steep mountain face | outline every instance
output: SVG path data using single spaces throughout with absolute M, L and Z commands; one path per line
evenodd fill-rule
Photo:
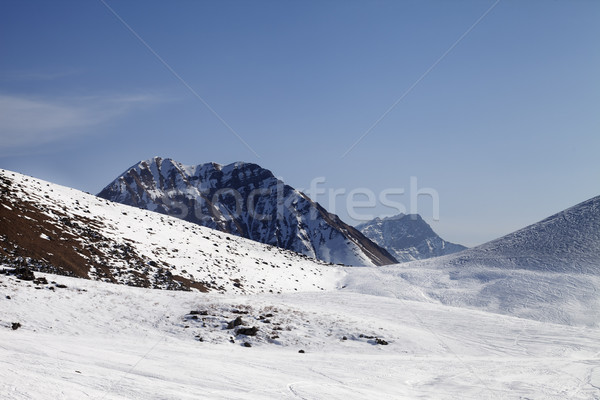
M 406 262 L 421 259 L 425 259 L 455 253 L 467 249 L 464 246 L 448 242 L 439 237 L 423 219 L 420 215 L 416 214 L 407 215 L 403 214 L 399 215 L 381 219 L 379 217 L 355 227 L 366 236 L 366 237 L 385 249 L 391 254 L 400 262 Z
M 101 191 L 98 196 L 105 199 L 177 217 L 193 223 L 257 241 L 294 251 L 322 261 L 351 265 L 385 265 L 397 262 L 388 252 L 372 242 L 357 230 L 341 221 L 336 215 L 331 214 L 304 194 L 281 182 L 269 171 L 255 164 L 240 162 L 223 166 L 215 163 L 187 166 L 172 160 L 156 157 L 134 165 Z
M 162 289 L 212 291 L 236 293 L 308 291 L 334 289 L 339 276 L 343 275 L 340 269 L 293 252 L 213 230 L 171 217 L 112 202 L 75 190 L 0 169 L 0 266 L 23 268 L 25 272 L 32 270 L 129 285 Z

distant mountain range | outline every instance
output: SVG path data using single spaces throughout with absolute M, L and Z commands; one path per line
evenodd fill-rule
M 374 219 L 356 226 L 366 237 L 385 249 L 400 262 L 404 262 L 441 256 L 458 252 L 467 248 L 461 245 L 448 242 L 444 240 L 432 230 L 432 228 L 417 214 L 400 214 L 392 217 Z
M 335 215 L 330 213 L 303 193 L 279 181 L 270 171 L 255 164 L 239 162 L 223 166 L 214 162 L 192 166 L 182 164 L 173 160 L 156 157 L 133 165 L 100 192 L 98 196 L 112 201 L 177 217 L 196 224 L 297 252 L 322 261 L 350 265 L 378 266 L 397 263 L 393 256 Z

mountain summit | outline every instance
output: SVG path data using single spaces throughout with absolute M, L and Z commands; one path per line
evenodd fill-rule
M 170 159 L 155 158 L 138 163 L 130 168 L 101 191 L 97 196 L 113 201 L 177 217 L 204 226 L 297 252 L 323 261 L 351 265 L 385 265 L 397 262 L 388 252 L 372 242 L 356 229 L 348 225 L 300 192 L 278 180 L 270 171 L 255 164 L 240 162 L 224 165 L 209 163 L 192 166 L 185 165 Z
M 464 246 L 448 242 L 439 237 L 425 221 L 417 214 L 400 214 L 395 216 L 384 218 L 377 218 L 359 225 L 355 227 L 374 242 L 388 251 L 400 262 L 406 262 L 421 259 L 425 259 L 455 253 L 467 249 Z

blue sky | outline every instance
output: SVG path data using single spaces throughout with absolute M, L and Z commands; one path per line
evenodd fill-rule
M 417 177 L 419 188 L 434 188 L 440 196 L 440 219 L 431 224 L 445 239 L 472 246 L 511 232 L 600 193 L 600 23 L 600 1 L 338 1 L 172 1 L 105 1 L 184 81 L 185 85 L 100 1 L 0 1 L 0 8 L 0 167 L 95 193 L 135 162 L 158 155 L 191 164 L 213 161 L 225 164 L 239 160 L 260 163 L 294 187 L 308 188 L 313 178 L 324 177 L 324 191 L 366 189 L 378 194 L 387 189 L 406 189 L 392 199 L 410 208 L 410 177 Z M 325 193 L 316 199 L 352 224 L 342 195 L 332 204 Z M 394 210 L 381 205 L 356 211 L 365 217 L 392 214 Z M 420 195 L 417 210 L 431 222 L 433 201 Z M 401 101 L 345 156 L 346 151 L 405 93 Z M 248 145 L 249 149 L 190 91 L 191 87 Z M 462 40 L 456 42 L 488 9 L 493 8 Z

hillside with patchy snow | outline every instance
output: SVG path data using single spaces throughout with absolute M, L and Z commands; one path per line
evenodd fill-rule
M 343 222 L 339 217 L 330 213 L 303 193 L 285 184 L 269 171 L 255 164 L 241 162 L 225 165 L 209 163 L 192 166 L 182 164 L 170 159 L 155 158 L 142 161 L 131 167 L 101 191 L 97 196 L 113 201 L 177 217 L 196 224 L 297 252 L 322 261 L 361 266 L 385 265 L 397 262 L 389 253 L 368 239 L 359 231 Z
M 339 268 L 296 253 L 213 230 L 172 217 L 115 203 L 75 190 L 8 171 L 0 170 L 0 262 L 8 266 L 26 266 L 37 270 L 136 286 L 171 289 L 230 292 L 235 293 L 277 292 L 303 290 L 332 290 L 343 273 Z

